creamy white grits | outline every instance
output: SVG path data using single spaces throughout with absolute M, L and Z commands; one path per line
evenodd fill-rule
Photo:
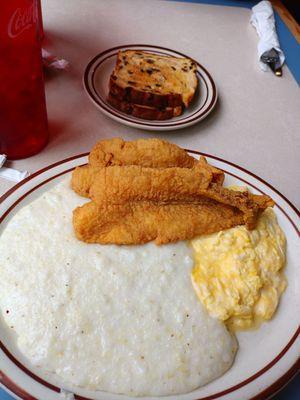
M 72 209 L 86 201 L 75 194 L 69 187 L 70 176 L 64 181 L 19 211 L 8 224 L 0 238 L 0 306 L 5 321 L 17 335 L 17 345 L 30 362 L 44 370 L 53 372 L 64 382 L 88 388 L 132 395 L 166 395 L 188 392 L 222 375 L 232 364 L 236 348 L 236 341 L 228 332 L 223 323 L 209 316 L 197 298 L 192 286 L 190 274 L 193 266 L 192 251 L 185 242 L 157 247 L 154 243 L 140 246 L 91 245 L 80 242 L 74 236 L 72 225 Z

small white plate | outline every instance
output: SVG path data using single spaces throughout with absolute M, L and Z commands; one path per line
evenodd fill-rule
M 233 367 L 222 376 L 209 384 L 190 393 L 180 395 L 155 398 L 159 400 L 261 400 L 269 398 L 283 387 L 295 374 L 299 370 L 300 336 L 299 320 L 300 312 L 299 224 L 299 214 L 295 207 L 281 194 L 269 184 L 245 169 L 219 158 L 206 154 L 200 153 L 206 156 L 208 161 L 217 167 L 224 170 L 226 174 L 225 185 L 247 185 L 254 193 L 270 195 L 277 204 L 274 208 L 280 225 L 284 231 L 287 238 L 287 264 L 285 272 L 288 280 L 288 286 L 281 299 L 279 307 L 273 319 L 262 325 L 257 331 L 242 332 L 237 334 L 239 349 Z M 16 339 L 0 317 L 0 384 L 17 398 L 25 400 L 55 400 L 68 397 L 60 396 L 61 388 L 73 393 L 76 400 L 133 400 L 129 397 L 98 391 L 90 391 L 74 386 L 69 386 L 58 380 L 52 375 L 32 366 L 16 347 Z M 82 154 L 48 166 L 37 172 L 17 185 L 0 198 L 0 235 L 6 224 L 19 209 L 32 201 L 57 183 L 77 166 L 85 164 L 87 160 L 87 154 Z M 200 152 L 189 152 L 198 157 Z M 142 397 L 141 400 L 150 400 L 150 397 Z
M 107 98 L 109 90 L 109 79 L 116 62 L 118 51 L 127 49 L 144 51 L 162 55 L 166 55 L 178 57 L 188 57 L 182 53 L 162 47 L 147 45 L 135 45 L 132 44 L 124 46 L 118 46 L 107 50 L 97 55 L 90 61 L 85 70 L 83 83 L 86 91 L 89 97 L 99 110 L 109 117 L 121 123 L 131 127 L 155 131 L 164 131 L 181 129 L 195 124 L 206 117 L 213 109 L 217 100 L 217 92 L 215 84 L 211 76 L 207 70 L 195 60 L 197 67 L 198 87 L 191 105 L 180 116 L 164 121 L 147 120 L 134 117 L 124 113 L 114 108 L 107 102 Z

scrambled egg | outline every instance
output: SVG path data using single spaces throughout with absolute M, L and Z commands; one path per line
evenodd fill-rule
M 239 330 L 256 328 L 265 320 L 269 320 L 276 310 L 280 296 L 287 286 L 286 279 L 282 271 L 285 263 L 286 240 L 284 234 L 278 224 L 276 216 L 272 209 L 266 209 L 260 217 L 256 229 L 250 231 L 244 226 L 240 226 L 213 234 L 199 237 L 191 241 L 194 252 L 195 263 L 192 273 L 192 282 L 198 296 L 207 309 L 210 315 L 224 321 L 230 330 Z

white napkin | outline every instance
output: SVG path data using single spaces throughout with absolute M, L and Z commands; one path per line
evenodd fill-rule
M 267 71 L 268 68 L 266 64 L 260 61 L 261 55 L 266 51 L 271 50 L 272 47 L 277 50 L 279 54 L 280 60 L 280 65 L 284 64 L 285 57 L 281 49 L 280 49 L 278 37 L 276 31 L 275 24 L 275 20 L 272 6 L 270 1 L 262 1 L 252 8 L 252 15 L 250 20 L 251 24 L 255 27 L 260 38 L 258 45 L 258 52 L 259 62 L 260 66 L 263 71 Z
M 6 161 L 7 157 L 7 156 L 3 154 L 2 156 L 0 153 L 0 168 L 3 166 Z
M 19 182 L 24 179 L 28 176 L 30 175 L 28 171 L 21 171 L 15 170 L 17 169 L 3 167 L 4 163 L 5 163 L 7 158 L 6 155 L 1 155 L 0 153 L 0 178 L 2 178 L 15 182 Z
M 68 69 L 69 65 L 69 62 L 63 59 L 59 59 L 59 58 L 53 55 L 49 52 L 43 48 L 42 49 L 42 54 L 43 62 L 44 66 L 55 69 L 60 70 L 64 70 Z

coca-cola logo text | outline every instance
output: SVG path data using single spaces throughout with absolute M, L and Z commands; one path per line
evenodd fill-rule
M 12 38 L 14 38 L 18 36 L 24 31 L 29 28 L 36 22 L 37 18 L 36 11 L 34 5 L 34 1 L 33 4 L 26 9 L 23 9 L 19 8 L 15 10 L 10 19 L 8 26 L 8 36 Z

